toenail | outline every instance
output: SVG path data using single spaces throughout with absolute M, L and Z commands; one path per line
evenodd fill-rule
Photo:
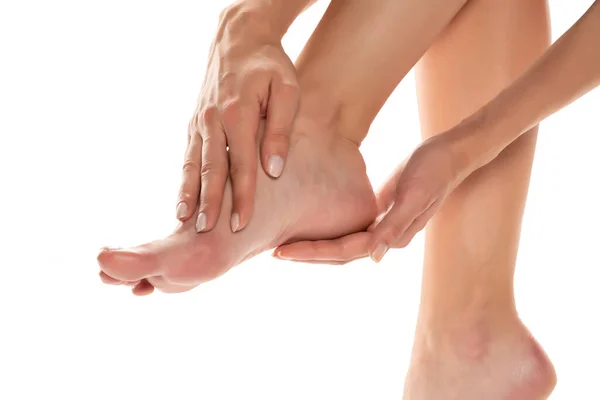
M 196 224 L 196 228 L 197 232 L 200 232 L 206 229 L 207 219 L 205 214 L 204 213 L 200 213 L 198 216 Z
M 177 218 L 180 219 L 184 218 L 187 214 L 188 210 L 187 204 L 183 202 L 180 202 L 177 206 L 176 215 L 177 213 Z
M 234 233 L 238 231 L 239 229 L 240 222 L 239 221 L 239 215 L 236 213 L 234 213 L 231 218 L 231 229 Z
M 284 161 L 282 157 L 277 155 L 276 155 L 269 157 L 268 166 L 268 171 L 270 176 L 277 178 L 281 175 L 283 171 Z
M 106 247 L 102 247 L 101 250 L 103 252 L 108 252 L 117 250 L 121 250 L 120 249 L 119 247 L 114 247 L 104 246 Z
M 374 251 L 370 254 L 371 259 L 377 263 L 381 261 L 381 260 L 387 252 L 388 250 L 388 246 L 384 243 L 379 243 L 376 247 Z

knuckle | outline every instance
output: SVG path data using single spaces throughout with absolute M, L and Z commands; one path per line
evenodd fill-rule
M 343 254 L 345 255 L 349 253 L 351 249 L 348 242 L 342 240 L 336 243 L 335 244 L 334 251 L 339 254 Z
M 400 221 L 394 220 L 393 219 L 389 221 L 389 223 L 387 229 L 389 235 L 388 236 L 392 238 L 394 240 L 398 239 L 404 232 L 405 230 L 404 224 Z
M 235 84 L 238 80 L 238 74 L 232 71 L 228 70 L 222 70 L 218 75 L 218 81 L 219 91 L 223 94 L 230 94 L 231 90 L 235 87 Z
M 200 168 L 200 172 L 202 179 L 206 179 L 209 176 L 215 176 L 219 177 L 225 175 L 226 175 L 226 169 L 220 163 L 216 163 L 208 161 L 205 161 Z
M 188 132 L 191 134 L 198 134 L 200 131 L 198 121 L 198 113 L 194 113 L 194 115 L 190 120 L 188 124 Z
M 253 82 L 261 82 L 270 81 L 275 74 L 277 74 L 277 69 L 272 65 L 264 63 L 258 64 L 260 65 L 255 65 L 252 71 L 248 76 L 248 81 Z
M 303 256 L 299 258 L 309 260 L 314 257 L 321 259 L 328 255 L 324 250 L 322 244 L 318 241 L 309 241 L 305 243 L 305 247 Z
M 283 80 L 279 89 L 284 96 L 286 97 L 295 98 L 300 96 L 300 88 L 298 84 L 294 82 L 292 82 L 288 80 Z
M 253 65 L 251 71 L 245 74 L 239 82 L 240 91 L 248 95 L 253 94 L 260 96 L 268 87 L 270 82 L 272 81 L 273 71 L 271 67 L 260 65 Z
M 396 247 L 402 249 L 407 247 L 412 239 L 412 235 L 409 235 L 397 240 L 399 240 L 399 242 Z
M 400 203 L 408 202 L 415 203 L 427 203 L 432 197 L 430 190 L 424 185 L 422 181 L 418 180 L 412 180 L 407 182 L 403 186 L 404 188 L 400 192 L 398 200 L 400 200 Z
M 199 212 L 202 212 L 208 215 L 211 213 L 209 212 L 212 208 L 212 204 L 218 204 L 218 199 L 215 199 L 216 195 L 217 194 L 203 194 L 205 195 L 201 196 L 200 203 Z
M 215 186 L 209 187 L 207 192 L 206 192 L 200 196 L 200 202 L 199 211 L 205 214 L 207 218 L 207 224 L 210 225 L 214 219 L 212 218 L 218 218 L 218 211 L 222 203 L 223 195 Z
M 198 162 L 196 160 L 188 159 L 184 162 L 183 167 L 183 171 L 186 172 L 196 172 L 200 170 L 200 166 Z
M 220 114 L 223 121 L 227 123 L 232 123 L 238 119 L 240 115 L 241 107 L 241 103 L 239 99 L 235 98 L 230 100 L 225 101 L 221 106 Z
M 213 121 L 218 118 L 219 114 L 219 111 L 217 107 L 213 105 L 212 105 L 205 107 L 199 111 L 198 116 L 198 122 L 204 126 L 209 125 Z
M 286 146 L 289 144 L 290 136 L 290 130 L 286 127 L 277 126 L 275 127 L 271 127 L 266 134 L 265 140 L 269 142 L 271 145 L 280 146 Z
M 413 184 L 410 189 L 411 196 L 415 197 L 415 198 L 423 200 L 427 200 L 431 197 L 431 193 L 430 192 L 426 186 L 422 184 Z
M 227 144 L 225 135 L 223 135 L 221 131 L 212 132 L 214 133 L 209 136 L 204 137 L 202 140 L 206 150 L 211 155 L 217 155 L 220 157 L 226 157 L 226 148 Z
M 178 201 L 180 202 L 182 201 L 187 203 L 185 204 L 189 204 L 191 201 L 192 203 L 197 196 L 193 196 L 190 192 L 188 188 L 182 187 L 179 192 Z

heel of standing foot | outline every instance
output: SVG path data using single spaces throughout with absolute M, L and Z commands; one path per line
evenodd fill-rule
M 404 400 L 426 400 L 430 399 L 451 400 L 457 399 L 464 400 L 476 399 L 497 400 L 505 399 L 522 400 L 538 400 L 547 399 L 556 385 L 556 374 L 553 366 L 543 349 L 517 317 L 499 324 L 481 322 L 456 324 L 461 329 L 452 329 L 418 330 L 410 368 L 405 384 Z

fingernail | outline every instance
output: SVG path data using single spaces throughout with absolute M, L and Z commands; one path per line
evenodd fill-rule
M 370 254 L 371 259 L 377 263 L 379 263 L 384 256 L 387 252 L 389 248 L 388 247 L 385 243 L 379 243 L 376 247 L 374 251 Z
M 187 214 L 188 208 L 186 203 L 182 202 L 177 205 L 177 209 L 176 211 L 177 215 L 177 219 L 181 219 L 185 217 Z
M 272 252 L 271 256 L 275 258 L 281 258 L 281 251 L 277 250 L 276 250 Z
M 276 155 L 269 157 L 268 166 L 268 171 L 270 176 L 277 178 L 281 175 L 283 171 L 284 161 L 282 157 L 277 155 Z
M 196 223 L 196 231 L 199 232 L 203 231 L 206 227 L 207 219 L 205 214 L 204 213 L 200 213 L 198 216 Z
M 236 213 L 234 213 L 231 218 L 231 229 L 234 233 L 238 231 L 239 229 L 239 215 Z

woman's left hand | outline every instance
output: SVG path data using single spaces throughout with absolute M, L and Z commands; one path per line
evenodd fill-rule
M 407 246 L 415 235 L 425 227 L 430 218 L 434 215 L 450 192 L 462 181 L 461 164 L 457 154 L 453 149 L 452 142 L 445 133 L 426 140 L 398 167 L 377 194 L 377 203 L 379 211 L 379 217 L 366 231 L 354 233 L 337 239 L 317 241 L 304 241 L 283 245 L 275 249 L 273 255 L 278 258 L 303 262 L 334 264 L 343 264 L 369 255 L 375 262 L 379 262 L 390 248 L 402 248 Z

